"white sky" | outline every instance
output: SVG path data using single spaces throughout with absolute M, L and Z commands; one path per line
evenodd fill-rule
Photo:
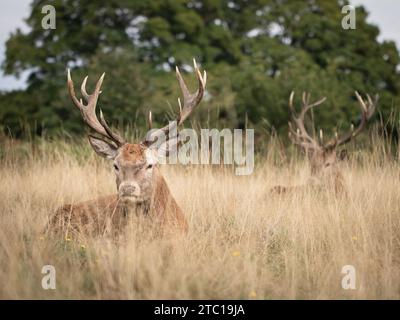
M 396 41 L 398 48 L 400 48 L 400 21 L 399 17 L 400 11 L 400 0 L 350 0 L 353 5 L 364 5 L 370 13 L 369 22 L 378 25 L 381 31 L 380 40 L 387 39 Z M 0 9 L 0 64 L 4 59 L 5 42 L 12 31 L 19 27 L 23 30 L 28 30 L 25 25 L 23 19 L 27 17 L 30 11 L 30 6 L 31 0 L 1 0 Z M 0 90 L 9 90 L 24 87 L 24 77 L 17 79 L 12 76 L 4 76 L 0 70 Z

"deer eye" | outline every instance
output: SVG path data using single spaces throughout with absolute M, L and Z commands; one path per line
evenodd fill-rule
M 150 169 L 153 168 L 153 164 L 148 164 L 150 165 L 147 165 L 146 169 Z
M 118 171 L 119 171 L 119 167 L 115 164 L 113 165 L 115 170 Z

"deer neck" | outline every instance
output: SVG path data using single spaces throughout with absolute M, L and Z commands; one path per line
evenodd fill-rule
M 140 215 L 148 215 L 150 212 L 150 201 L 140 202 L 141 203 L 136 203 L 124 202 L 126 201 L 118 203 L 120 208 L 121 208 L 124 215 L 125 216 L 127 216 L 133 213 L 134 213 L 139 216 Z
M 160 222 L 165 223 L 171 223 L 186 232 L 188 229 L 188 225 L 184 215 L 181 209 L 175 200 L 163 176 L 159 172 L 154 176 L 155 180 L 154 189 L 151 206 L 151 212 Z
M 165 211 L 171 201 L 175 202 L 170 191 L 168 186 L 164 178 L 158 168 L 155 168 L 153 179 L 153 193 L 151 199 L 151 207 L 155 212 L 155 214 L 160 214 L 160 211 Z

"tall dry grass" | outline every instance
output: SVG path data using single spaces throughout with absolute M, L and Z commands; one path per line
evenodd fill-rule
M 45 238 L 40 234 L 50 214 L 63 203 L 78 202 L 114 192 L 115 186 L 111 165 L 97 158 L 88 148 L 61 143 L 41 142 L 37 144 L 2 145 L 0 175 L 0 298 L 47 299 L 69 298 L 84 299 L 248 299 L 321 299 L 400 298 L 400 162 L 388 153 L 388 148 L 376 140 L 371 151 L 352 151 L 350 160 L 342 165 L 348 191 L 347 196 L 336 196 L 328 190 L 315 191 L 310 189 L 284 196 L 268 194 L 269 188 L 277 184 L 292 185 L 305 183 L 309 173 L 307 165 L 299 158 L 277 166 L 275 147 L 271 143 L 269 155 L 257 158 L 255 172 L 249 176 L 237 176 L 228 168 L 164 166 L 163 171 L 173 194 L 185 213 L 191 228 L 187 235 L 162 239 L 149 236 L 149 232 L 131 223 L 119 239 L 109 237 L 87 238 L 79 242 Z M 56 290 L 42 290 L 42 265 L 52 264 L 56 269 Z M 356 290 L 344 290 L 341 286 L 343 265 L 353 265 L 356 269 Z

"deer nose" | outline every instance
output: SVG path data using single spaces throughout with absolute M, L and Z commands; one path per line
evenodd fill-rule
M 123 183 L 119 188 L 119 192 L 120 196 L 125 196 L 129 197 L 134 196 L 139 196 L 140 192 L 139 186 L 135 183 Z

